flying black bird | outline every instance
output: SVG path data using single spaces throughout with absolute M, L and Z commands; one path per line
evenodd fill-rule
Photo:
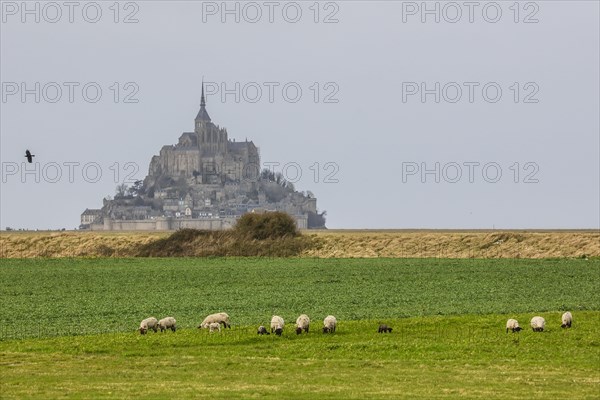
M 31 163 L 32 163 L 33 156 L 34 157 L 36 156 L 32 154 L 31 154 L 29 150 L 26 150 L 25 157 L 26 157 L 28 162 Z

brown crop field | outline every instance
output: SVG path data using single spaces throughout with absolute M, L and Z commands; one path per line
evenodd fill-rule
M 338 257 L 351 257 L 364 258 L 379 257 L 402 258 L 531 258 L 596 257 L 600 256 L 600 232 L 591 230 L 583 231 L 489 231 L 405 230 L 385 231 L 355 230 L 323 231 L 313 234 L 323 241 L 319 248 L 306 250 L 305 255 L 327 258 Z
M 323 230 L 319 231 L 305 231 L 303 235 L 311 239 L 312 245 L 300 252 L 299 257 L 336 258 L 372 258 L 379 257 L 402 258 L 577 258 L 600 257 L 600 230 L 560 230 L 536 231 L 514 230 L 509 231 L 473 230 L 468 231 L 434 230 Z M 139 254 L 139 249 L 157 240 L 166 238 L 174 232 L 77 232 L 73 231 L 53 232 L 4 232 L 0 232 L 0 258 L 65 257 L 132 257 Z

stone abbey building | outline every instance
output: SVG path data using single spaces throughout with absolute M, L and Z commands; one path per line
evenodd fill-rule
M 145 183 L 154 187 L 162 177 L 193 179 L 193 183 L 206 184 L 222 184 L 247 180 L 257 180 L 259 173 L 260 161 L 258 149 L 252 141 L 237 142 L 229 140 L 227 130 L 212 123 L 207 111 L 204 96 L 203 88 L 200 109 L 195 119 L 195 127 L 194 132 L 186 132 L 181 135 L 177 144 L 173 146 L 163 146 L 159 155 L 153 157 L 150 164 L 149 173 Z
M 167 230 L 185 228 L 208 229 L 226 229 L 232 227 L 240 216 L 247 212 L 283 211 L 295 217 L 300 229 L 324 227 L 323 213 L 318 215 L 315 196 L 299 192 L 281 176 L 267 171 L 261 171 L 259 149 L 251 140 L 237 141 L 229 139 L 227 130 L 213 123 L 206 109 L 204 90 L 202 86 L 200 109 L 194 121 L 194 132 L 183 132 L 176 145 L 164 145 L 158 155 L 152 157 L 147 177 L 128 189 L 121 185 L 113 199 L 104 199 L 102 209 L 86 209 L 81 216 L 81 229 L 104 230 Z

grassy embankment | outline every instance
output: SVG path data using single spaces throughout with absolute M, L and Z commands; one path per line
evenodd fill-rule
M 343 230 L 339 231 L 304 231 L 302 239 L 290 246 L 290 253 L 302 257 L 335 258 L 343 257 L 360 258 L 387 257 L 396 258 L 569 258 L 600 257 L 600 231 L 427 231 L 362 231 Z M 0 232 L 0 258 L 61 257 L 132 257 L 145 254 L 160 240 L 166 240 L 173 232 Z M 193 256 L 212 254 L 221 255 L 225 252 L 230 255 L 241 255 L 249 249 L 256 247 L 254 243 L 248 243 L 242 247 L 232 244 L 231 238 L 215 231 L 209 238 L 198 238 L 184 255 Z M 261 243 L 262 248 L 280 249 L 280 243 Z

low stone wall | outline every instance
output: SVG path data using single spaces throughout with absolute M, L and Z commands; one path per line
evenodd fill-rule
M 238 219 L 234 218 L 208 218 L 204 219 L 192 218 L 162 218 L 138 220 L 116 220 L 104 218 L 104 224 L 94 224 L 90 225 L 90 230 L 95 231 L 149 231 L 176 230 L 186 228 L 204 230 L 220 230 L 229 229 L 233 227 Z M 307 229 L 307 218 L 303 217 L 296 217 L 298 229 L 302 230 Z
M 236 218 L 191 219 L 193 218 L 163 218 L 140 220 L 115 220 L 104 218 L 104 224 L 91 224 L 90 229 L 94 231 L 144 231 L 167 230 L 175 230 L 187 228 L 203 230 L 218 230 L 229 229 L 235 225 Z

